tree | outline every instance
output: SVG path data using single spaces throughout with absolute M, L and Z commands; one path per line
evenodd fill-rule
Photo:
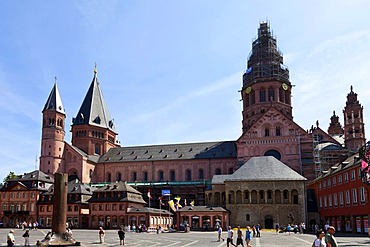
M 3 180 L 4 183 L 10 179 L 16 178 L 18 176 L 12 171 L 9 172 L 9 173 Z

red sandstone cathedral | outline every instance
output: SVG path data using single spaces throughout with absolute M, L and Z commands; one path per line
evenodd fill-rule
M 171 194 L 179 196 L 189 202 L 194 200 L 197 205 L 205 205 L 205 191 L 214 175 L 231 174 L 253 157 L 264 156 L 273 156 L 309 180 L 316 178 L 321 171 L 357 152 L 359 148 L 365 144 L 363 109 L 352 86 L 344 102 L 343 117 L 344 121 L 343 128 L 335 111 L 330 119 L 330 125 L 327 131 L 320 128 L 318 122 L 307 131 L 294 121 L 291 101 L 292 87 L 289 77 L 289 71 L 283 62 L 283 57 L 277 47 L 277 40 L 272 34 L 268 23 L 260 23 L 257 36 L 253 42 L 246 69 L 242 77 L 241 94 L 243 106 L 242 115 L 242 135 L 231 141 L 121 147 L 118 141 L 113 120 L 106 105 L 95 68 L 92 81 L 81 106 L 72 122 L 71 128 L 72 138 L 71 142 L 65 141 L 66 115 L 58 89 L 55 83 L 43 109 L 42 137 L 41 144 L 40 170 L 47 174 L 61 172 L 78 177 L 83 183 L 114 183 L 118 181 L 126 181 L 135 185 L 139 191 L 146 192 L 149 187 L 156 198 L 160 197 L 163 189 L 171 190 Z

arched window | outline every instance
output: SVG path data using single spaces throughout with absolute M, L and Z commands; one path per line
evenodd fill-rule
M 146 171 L 144 171 L 143 176 L 143 178 L 145 182 L 148 181 L 148 172 Z
M 221 175 L 221 169 L 219 168 L 217 168 L 215 172 L 215 175 Z
M 186 181 L 192 181 L 192 174 L 190 169 L 187 169 L 185 173 L 186 177 Z
M 294 189 L 294 190 L 291 191 L 291 201 L 293 204 L 297 204 L 299 203 L 298 198 L 298 191 Z
M 282 89 L 279 89 L 279 102 L 283 102 L 284 104 L 284 93 Z
M 264 156 L 272 156 L 279 160 L 281 159 L 281 154 L 276 150 L 267 150 L 269 151 L 265 152 Z
M 175 171 L 174 170 L 170 170 L 170 181 L 176 181 Z
M 229 169 L 229 174 L 233 174 L 234 170 L 233 166 L 232 168 L 231 166 Z
M 203 169 L 199 169 L 198 174 L 198 179 L 204 179 L 204 170 Z
M 132 181 L 137 181 L 137 172 L 132 172 Z
M 266 137 L 270 136 L 269 130 L 270 129 L 266 127 L 265 130 L 265 135 Z
M 260 89 L 260 102 L 266 102 L 266 94 L 265 89 Z
M 255 93 L 253 90 L 251 93 L 251 104 L 254 105 L 255 103 Z
M 101 144 L 97 143 L 95 145 L 95 154 L 101 155 L 100 154 L 100 145 Z
M 285 102 L 286 104 L 290 104 L 290 101 L 289 92 L 285 92 Z
M 89 178 L 93 178 L 92 177 L 93 172 L 91 168 L 89 171 Z
M 275 99 L 274 89 L 273 88 L 269 88 L 268 91 L 268 100 L 270 101 L 274 101 Z
M 281 136 L 281 130 L 279 126 L 277 127 L 276 128 L 276 136 Z
M 120 172 L 117 172 L 116 175 L 116 181 L 121 181 L 122 177 Z
M 106 175 L 106 180 L 107 182 L 111 182 L 111 173 L 108 172 Z
M 164 174 L 162 170 L 158 171 L 158 179 L 159 181 L 163 181 L 164 179 Z

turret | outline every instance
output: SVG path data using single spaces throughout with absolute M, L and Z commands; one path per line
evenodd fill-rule
M 62 160 L 65 142 L 65 120 L 66 116 L 64 108 L 61 100 L 56 82 L 55 82 L 53 87 L 44 107 L 42 112 L 43 116 L 42 127 L 41 153 L 40 162 L 40 170 L 45 173 L 52 174 L 56 172 L 62 164 Z
M 363 107 L 359 102 L 357 98 L 357 94 L 353 92 L 353 86 L 350 87 L 350 92 L 347 96 L 347 100 L 346 105 L 343 111 L 344 117 L 344 122 L 345 144 L 346 148 L 355 152 L 361 147 L 365 144 L 365 132 L 363 114 Z
M 94 76 L 83 102 L 76 116 L 72 121 L 72 144 L 90 155 L 104 155 L 110 148 L 119 146 L 118 142 L 116 138 L 117 134 L 115 130 L 114 122 L 110 115 L 103 96 L 97 76 L 97 70 L 95 67 L 94 72 Z

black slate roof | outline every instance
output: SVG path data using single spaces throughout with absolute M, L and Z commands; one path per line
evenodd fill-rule
M 142 204 L 146 204 L 142 197 L 142 193 L 133 188 L 132 186 L 128 185 L 126 181 L 122 181 L 106 185 L 100 188 L 94 190 L 92 198 L 89 199 L 89 202 L 117 201 L 122 202 L 134 202 Z M 121 197 L 114 196 L 110 193 L 109 192 L 117 193 L 118 195 L 118 191 L 121 195 Z M 104 194 L 104 197 L 100 197 L 97 195 L 101 193 L 105 193 Z M 106 192 L 112 196 L 105 196 L 107 194 Z
M 42 112 L 43 112 L 46 110 L 53 110 L 60 113 L 65 114 L 65 112 L 64 108 L 62 104 L 61 98 L 58 91 L 57 84 L 55 83 L 49 96 L 46 102 Z
M 107 153 L 100 157 L 99 163 L 120 162 L 137 161 L 146 161 L 169 160 L 180 160 L 199 159 L 222 158 L 236 158 L 236 148 L 235 141 L 224 141 L 220 142 L 208 142 L 198 143 L 170 144 L 162 145 L 138 146 L 111 148 Z
M 37 170 L 27 173 L 22 174 L 24 175 L 18 175 L 16 178 L 10 179 L 6 182 L 21 181 L 19 182 L 30 181 L 37 181 L 50 183 L 54 183 L 54 179 L 53 175 L 46 174 L 41 171 Z
M 186 206 L 181 208 L 177 211 L 182 212 L 227 212 L 227 210 L 221 207 L 213 206 Z
M 109 112 L 101 90 L 100 85 L 97 78 L 97 73 L 98 72 L 94 71 L 94 77 L 76 117 L 73 120 L 72 125 L 83 125 L 87 124 L 109 129 L 115 132 L 114 124 Z
M 88 195 L 92 195 L 94 189 L 89 186 L 88 184 L 84 184 L 82 183 L 77 179 L 73 179 L 68 182 L 68 194 L 79 194 Z M 43 195 L 53 195 L 54 193 L 54 185 L 52 185 L 47 192 L 43 193 Z

